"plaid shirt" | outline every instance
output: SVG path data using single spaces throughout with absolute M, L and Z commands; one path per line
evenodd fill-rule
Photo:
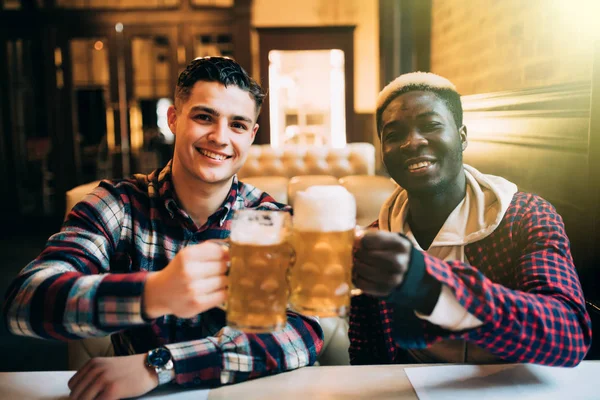
M 464 247 L 467 264 L 460 261 L 445 262 L 423 252 L 426 271 L 452 291 L 460 304 L 470 313 L 483 322 L 482 326 L 464 331 L 453 332 L 417 318 L 412 310 L 395 309 L 384 301 L 365 295 L 353 298 L 350 315 L 350 358 L 352 364 L 386 364 L 407 362 L 406 353 L 401 349 L 422 349 L 443 339 L 464 339 L 509 362 L 565 366 L 575 366 L 583 359 L 591 344 L 591 323 L 585 307 L 584 297 L 572 259 L 562 219 L 548 202 L 535 195 L 519 192 L 514 197 L 499 227 L 488 237 Z M 378 228 L 377 222 L 371 226 Z
M 65 340 L 113 334 L 112 339 L 116 355 L 137 354 L 165 345 L 171 352 L 174 361 L 177 384 L 215 386 L 237 382 L 314 364 L 323 344 L 323 334 L 317 320 L 288 312 L 288 322 L 283 330 L 269 334 L 245 334 L 225 326 L 225 313 L 215 308 L 189 319 L 167 315 L 154 320 L 146 320 L 142 313 L 141 300 L 148 271 L 162 270 L 183 247 L 208 240 L 228 237 L 234 209 L 249 208 L 290 211 L 289 207 L 275 202 L 269 195 L 234 179 L 228 198 L 201 228 L 178 205 L 173 192 L 170 163 L 162 170 L 111 183 L 104 181 L 71 210 L 61 231 L 49 238 L 46 248 L 39 257 L 24 268 L 9 288 L 4 309 L 10 331 L 17 334 L 50 339 Z

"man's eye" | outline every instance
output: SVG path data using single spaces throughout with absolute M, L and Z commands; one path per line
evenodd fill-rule
M 236 129 L 246 130 L 247 129 L 246 125 L 239 123 L 238 124 L 237 122 L 232 124 L 232 127 Z
M 384 138 L 384 141 L 394 141 L 398 140 L 401 135 L 399 132 L 393 131 L 388 133 L 387 133 Z
M 432 122 L 433 123 L 427 123 L 421 126 L 421 129 L 424 131 L 432 131 L 437 129 L 441 127 L 441 124 Z
M 204 114 L 199 114 L 194 117 L 194 119 L 195 119 L 203 121 L 209 121 L 211 120 L 211 116 Z

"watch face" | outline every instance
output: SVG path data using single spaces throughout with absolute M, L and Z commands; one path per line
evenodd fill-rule
M 158 367 L 162 367 L 166 365 L 171 358 L 171 354 L 167 349 L 163 348 L 159 348 L 149 352 L 148 357 L 148 362 L 151 366 Z

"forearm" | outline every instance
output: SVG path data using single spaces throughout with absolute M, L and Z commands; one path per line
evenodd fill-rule
M 33 261 L 23 269 L 8 289 L 3 310 L 9 330 L 16 334 L 62 340 L 105 335 L 142 322 L 140 309 L 145 273 L 109 274 L 116 248 L 122 239 L 126 239 L 129 229 L 125 229 L 121 223 L 126 219 L 121 195 L 107 186 L 97 188 L 73 209 L 61 231 L 50 237 L 43 252 Z
M 575 288 L 551 283 L 546 276 L 530 276 L 528 282 L 539 282 L 535 288 L 524 284 L 523 288 L 529 291 L 512 290 L 501 285 L 494 283 L 475 268 L 457 261 L 447 263 L 425 254 L 424 255 L 429 273 L 450 289 L 457 301 L 464 309 L 482 324 L 478 327 L 458 332 L 440 327 L 432 328 L 431 324 L 426 323 L 427 341 L 431 343 L 442 338 L 464 338 L 497 355 L 508 361 L 570 366 L 578 364 L 583 358 L 589 347 L 591 335 L 590 323 L 583 300 L 582 293 Z M 526 266 L 519 266 L 526 270 Z
M 106 335 L 144 322 L 141 312 L 141 297 L 146 272 L 126 274 L 103 274 L 85 275 L 66 262 L 46 262 L 33 263 L 20 274 L 9 289 L 4 307 L 4 312 L 8 329 L 15 334 L 50 339 L 65 340 Z
M 323 344 L 322 330 L 315 319 L 304 317 L 288 311 L 288 322 L 283 330 L 267 334 L 245 334 L 227 327 L 223 328 L 216 336 L 189 342 L 167 345 L 174 359 L 177 383 L 184 386 L 203 386 L 212 387 L 224 384 L 236 383 L 255 378 L 314 364 Z
M 386 343 L 383 324 L 382 319 L 387 319 L 392 318 L 391 310 L 380 306 L 382 301 L 374 297 L 366 295 L 352 297 L 348 332 L 350 344 L 349 349 L 350 365 L 361 365 L 388 364 L 393 362 L 393 352 L 395 351 L 393 342 Z

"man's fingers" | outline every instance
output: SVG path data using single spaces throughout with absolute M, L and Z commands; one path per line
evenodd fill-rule
M 93 364 L 94 363 L 88 362 L 85 365 L 73 375 L 68 382 L 68 386 L 70 390 L 73 390 L 78 384 L 81 380 L 87 376 L 87 372 L 92 368 Z
M 208 294 L 203 295 L 198 297 L 198 302 L 204 305 L 206 311 L 207 310 L 221 305 L 225 302 L 227 295 L 227 290 L 219 290 Z
M 354 275 L 360 275 L 369 280 L 375 282 L 384 282 L 388 280 L 390 276 L 394 272 L 387 268 L 382 268 L 381 263 L 366 262 L 361 259 L 355 258 L 353 265 L 353 269 Z
M 101 373 L 101 369 L 96 367 L 92 361 L 89 361 L 88 364 L 92 364 L 91 368 L 84 372 L 83 368 L 78 374 L 82 374 L 81 378 L 73 386 L 69 398 L 76 400 L 82 400 L 90 397 L 85 395 L 89 394 L 88 389 L 94 384 Z
M 114 393 L 113 390 L 109 390 L 109 388 L 104 388 L 97 396 L 95 400 L 112 400 L 116 398 L 117 398 Z
M 409 251 L 411 244 L 408 239 L 396 233 L 384 231 L 367 231 L 363 236 L 360 243 L 357 247 L 361 250 L 386 250 Z
M 364 264 L 368 265 L 377 270 L 383 270 L 392 273 L 403 272 L 408 266 L 409 258 L 409 254 L 403 251 L 389 250 L 367 250 L 361 249 L 356 252 L 355 256 L 355 260 L 359 261 Z
M 198 281 L 194 286 L 198 294 L 202 295 L 206 295 L 226 289 L 228 285 L 229 280 L 227 276 L 222 275 L 211 277 Z
M 97 374 L 96 378 L 91 381 L 86 388 L 85 387 L 77 399 L 78 400 L 95 400 L 98 394 L 103 388 L 106 383 L 101 379 L 102 373 L 98 375 Z
M 385 289 L 380 287 L 380 285 L 365 278 L 357 274 L 353 280 L 354 285 L 365 293 L 377 297 L 384 297 L 388 294 Z
M 115 400 L 123 397 L 123 392 L 115 382 L 109 384 L 102 387 L 99 393 L 97 393 L 95 400 Z
M 208 278 L 213 277 L 224 276 L 228 270 L 228 261 L 211 261 L 207 262 L 193 262 L 185 266 L 187 273 L 193 278 Z
M 376 264 L 370 264 L 364 263 L 355 258 L 353 268 L 353 281 L 354 285 L 365 292 L 365 293 L 380 297 L 385 297 L 388 295 L 402 282 L 404 274 L 398 271 L 391 272 L 381 268 Z

